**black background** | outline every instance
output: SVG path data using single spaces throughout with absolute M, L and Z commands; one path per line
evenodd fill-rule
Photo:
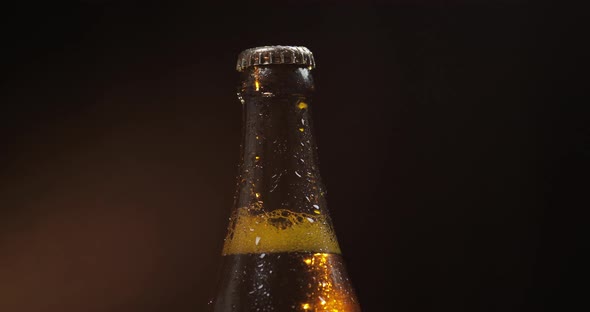
M 321 170 L 336 231 L 364 311 L 552 311 L 582 303 L 582 288 L 567 287 L 580 279 L 574 266 L 578 233 L 575 211 L 585 187 L 571 178 L 580 170 L 573 161 L 583 152 L 587 116 L 577 112 L 583 87 L 568 80 L 578 66 L 575 30 L 581 27 L 581 12 L 537 4 L 448 2 L 388 3 L 248 2 L 201 4 L 196 1 L 83 1 L 27 5 L 3 9 L 2 68 L 0 91 L 0 311 L 204 311 L 213 290 L 235 184 L 241 129 L 241 107 L 236 98 L 235 58 L 242 49 L 262 45 L 305 45 L 313 51 L 317 61 L 314 116 Z

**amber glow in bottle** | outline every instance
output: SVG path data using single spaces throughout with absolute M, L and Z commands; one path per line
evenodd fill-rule
M 245 50 L 238 57 L 237 70 L 242 74 L 237 95 L 243 107 L 243 137 L 236 198 L 222 252 L 222 271 L 217 293 L 211 305 L 214 312 L 247 311 L 310 311 L 355 312 L 360 310 L 352 285 L 347 274 L 339 245 L 331 221 L 320 176 L 312 127 L 311 111 L 314 86 L 312 71 L 316 65 L 312 54 L 307 48 L 288 46 L 267 46 Z

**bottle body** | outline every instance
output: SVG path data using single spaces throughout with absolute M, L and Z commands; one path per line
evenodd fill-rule
M 222 276 L 213 305 L 215 312 L 244 311 L 360 311 L 352 286 L 346 273 L 344 263 L 328 212 L 325 197 L 325 191 L 320 178 L 310 110 L 314 86 L 310 68 L 300 65 L 277 65 L 249 67 L 243 72 L 238 94 L 243 106 L 243 136 L 241 161 L 236 198 L 223 250 Z
M 224 269 L 221 282 L 222 287 L 216 298 L 214 311 L 360 311 L 349 279 L 346 275 L 342 254 L 332 253 L 292 252 L 274 252 L 272 253 L 255 253 L 233 254 L 223 256 L 223 264 Z

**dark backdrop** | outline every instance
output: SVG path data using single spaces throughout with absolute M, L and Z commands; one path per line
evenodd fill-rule
M 580 300 L 581 291 L 566 287 L 578 279 L 569 259 L 575 258 L 575 217 L 570 213 L 582 188 L 569 180 L 569 174 L 578 170 L 572 162 L 583 148 L 585 117 L 577 113 L 564 124 L 563 116 L 576 111 L 576 86 L 564 82 L 578 63 L 571 41 L 582 17 L 576 10 L 565 11 L 542 5 L 441 3 L 356 4 L 300 2 L 295 4 L 240 2 L 212 6 L 195 2 L 84 1 L 56 4 L 27 4 L 2 10 L 2 66 L 0 97 L 0 312 L 32 311 L 203 311 L 212 293 L 235 185 L 241 129 L 241 108 L 235 94 L 238 76 L 234 68 L 237 54 L 243 49 L 261 45 L 305 45 L 314 52 L 318 65 L 316 73 L 317 93 L 313 110 L 322 176 L 328 190 L 328 202 L 350 274 L 365 311 L 557 311 Z

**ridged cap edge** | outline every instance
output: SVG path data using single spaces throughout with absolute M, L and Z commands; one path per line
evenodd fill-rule
M 292 64 L 304 66 L 304 67 L 315 68 L 315 61 L 312 52 L 305 47 L 299 46 L 264 46 L 247 49 L 241 52 L 238 56 L 236 70 L 240 72 L 251 66 L 282 64 Z

